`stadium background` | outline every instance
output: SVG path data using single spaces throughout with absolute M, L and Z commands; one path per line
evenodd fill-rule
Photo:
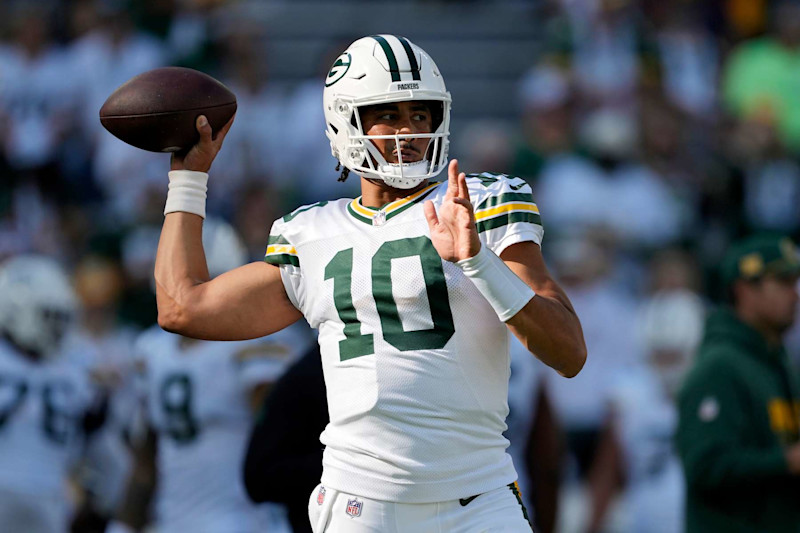
M 72 272 L 84 304 L 85 323 L 112 316 L 111 327 L 134 332 L 154 323 L 156 309 L 150 279 L 166 190 L 167 156 L 136 151 L 105 133 L 96 117 L 101 103 L 117 86 L 140 72 L 163 65 L 183 65 L 206 71 L 226 83 L 239 97 L 238 118 L 212 171 L 208 212 L 230 221 L 241 232 L 253 260 L 261 259 L 271 220 L 304 203 L 359 193 L 355 177 L 341 184 L 323 132 L 320 83 L 334 57 L 354 38 L 373 33 L 399 33 L 413 40 L 435 57 L 454 99 L 450 150 L 465 170 L 516 174 L 530 181 L 545 224 L 544 255 L 574 302 L 584 326 L 589 353 L 588 368 L 565 389 L 555 381 L 552 398 L 566 430 L 599 429 L 610 382 L 646 356 L 639 309 L 655 295 L 668 291 L 691 291 L 711 305 L 724 296 L 714 270 L 730 241 L 752 231 L 774 231 L 800 237 L 800 9 L 795 2 L 759 0 L 570 0 L 420 1 L 4 0 L 0 10 L 0 259 L 33 251 L 55 257 Z M 795 361 L 800 357 L 800 332 L 791 333 L 788 346 Z

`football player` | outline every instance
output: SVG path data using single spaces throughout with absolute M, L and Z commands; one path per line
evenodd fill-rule
M 80 308 L 76 326 L 65 341 L 65 346 L 90 377 L 98 402 L 107 402 L 108 407 L 106 419 L 101 430 L 91 436 L 83 462 L 77 467 L 73 481 L 86 501 L 85 511 L 94 510 L 97 518 L 110 516 L 120 503 L 129 473 L 131 462 L 126 436 L 132 416 L 137 407 L 132 355 L 132 347 L 136 334 L 136 329 L 119 323 L 117 309 L 124 281 L 121 271 L 113 261 L 96 255 L 86 255 L 76 264 L 73 273 L 73 281 Z M 79 529 L 84 524 L 73 522 L 73 528 Z
M 276 332 L 304 317 L 318 331 L 331 420 L 320 438 L 325 446 L 322 483 L 309 499 L 310 520 L 315 531 L 520 531 L 530 527 L 515 484 L 516 476 L 504 436 L 509 371 L 508 328 L 538 357 L 566 377 L 577 375 L 587 356 L 580 323 L 563 291 L 549 275 L 540 252 L 543 230 L 530 187 L 522 179 L 486 173 L 467 177 L 448 156 L 451 98 L 438 68 L 427 53 L 401 36 L 377 35 L 356 40 L 338 57 L 324 81 L 324 111 L 332 152 L 344 168 L 340 180 L 352 171 L 360 176 L 362 197 L 305 205 L 273 223 L 264 262 L 248 264 L 209 281 L 201 241 L 208 171 L 232 120 L 214 136 L 204 116 L 198 117 L 199 142 L 187 152 L 174 155 L 156 268 L 160 325 L 190 337 L 225 340 L 253 338 Z M 446 182 L 429 181 L 447 168 Z
M 136 460 L 125 501 L 112 531 L 140 528 L 150 520 L 149 503 L 154 495 L 154 524 L 157 531 L 164 533 L 281 531 L 264 506 L 257 506 L 250 502 L 245 492 L 241 472 L 248 439 L 254 416 L 270 386 L 309 345 L 308 331 L 299 324 L 264 339 L 236 342 L 206 342 L 169 333 L 156 326 L 144 332 L 136 342 L 137 365 L 141 371 L 143 396 L 146 403 L 148 434 L 135 452 Z M 210 275 L 215 276 L 246 262 L 245 248 L 231 226 L 219 220 L 208 220 L 204 227 L 203 246 L 207 252 Z
M 685 481 L 680 461 L 674 443 L 678 421 L 676 395 L 701 339 L 705 315 L 704 305 L 697 295 L 685 288 L 658 292 L 643 306 L 639 328 L 645 352 L 645 363 L 630 369 L 611 386 L 609 401 L 611 414 L 602 435 L 589 477 L 592 508 L 587 531 L 601 531 L 604 524 L 617 521 L 623 531 L 642 533 L 681 533 L 684 529 Z M 612 500 L 618 493 L 618 489 L 623 489 L 619 507 L 612 509 Z
M 95 408 L 89 375 L 63 349 L 63 339 L 74 319 L 77 309 L 77 300 L 66 274 L 57 263 L 43 256 L 15 256 L 0 266 L 0 524 L 3 531 L 34 533 L 60 533 L 67 530 L 71 507 L 65 488 L 70 470 L 82 450 L 86 435 L 103 425 L 104 407 Z
M 509 413 L 506 419 L 507 429 L 504 433 L 510 444 L 507 450 L 513 461 L 518 475 L 517 483 L 524 503 L 529 510 L 529 515 L 538 533 L 552 533 L 555 529 L 562 472 L 565 456 L 563 443 L 564 437 L 553 408 L 544 374 L 546 367 L 530 356 L 529 351 L 514 337 L 510 337 L 511 369 L 508 400 Z

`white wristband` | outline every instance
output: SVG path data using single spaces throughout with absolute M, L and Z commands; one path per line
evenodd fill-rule
M 478 254 L 470 258 L 455 262 L 472 281 L 497 314 L 501 321 L 505 322 L 515 315 L 535 296 L 535 292 L 523 281 L 493 252 L 483 245 Z
M 164 211 L 164 215 L 174 212 L 185 212 L 195 214 L 205 218 L 208 174 L 203 172 L 184 170 L 169 171 L 169 188 Z

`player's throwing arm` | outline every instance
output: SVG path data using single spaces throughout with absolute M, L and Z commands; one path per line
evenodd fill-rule
M 285 292 L 278 269 L 265 263 L 257 262 L 242 266 L 209 281 L 202 241 L 202 223 L 204 215 L 207 172 L 220 149 L 233 120 L 229 122 L 214 136 L 208 123 L 202 115 L 196 121 L 201 140 L 184 155 L 177 153 L 172 158 L 169 192 L 165 210 L 165 219 L 158 248 L 155 270 L 159 323 L 163 328 L 189 337 L 213 340 L 236 340 L 259 337 L 275 332 L 298 320 L 302 315 L 290 302 Z

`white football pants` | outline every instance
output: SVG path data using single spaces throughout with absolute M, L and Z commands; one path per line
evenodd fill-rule
M 309 517 L 314 533 L 510 533 L 530 533 L 532 529 L 515 483 L 466 499 L 424 504 L 405 504 L 370 499 L 340 492 L 319 484 L 309 497 Z

